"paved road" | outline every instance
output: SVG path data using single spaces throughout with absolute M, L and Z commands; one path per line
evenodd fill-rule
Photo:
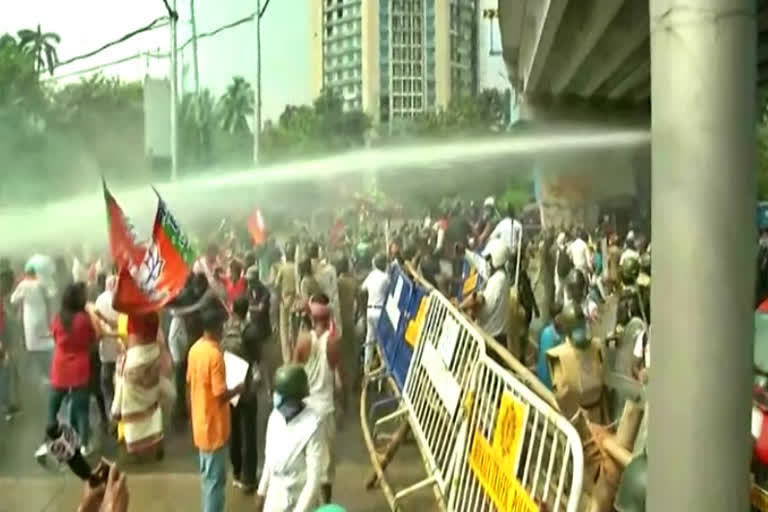
M 63 512 L 76 510 L 81 488 L 79 482 L 69 473 L 49 473 L 38 466 L 32 456 L 41 439 L 47 395 L 45 391 L 25 381 L 24 390 L 24 413 L 8 425 L 0 418 L 0 512 Z M 170 435 L 166 447 L 166 458 L 163 462 L 141 465 L 124 463 L 123 467 L 129 475 L 129 486 L 131 493 L 131 510 L 144 512 L 189 511 L 199 510 L 199 484 L 196 454 L 188 431 Z M 379 490 L 365 492 L 363 482 L 370 470 L 370 461 L 362 439 L 357 411 L 350 410 L 343 429 L 338 434 L 339 463 L 335 485 L 335 499 L 351 512 L 380 512 L 389 509 Z M 411 444 L 402 448 L 391 468 L 395 488 L 401 488 L 422 478 L 424 469 L 415 446 Z M 404 502 L 404 510 L 430 511 L 434 509 L 434 498 L 426 491 Z M 252 510 L 252 498 L 247 498 L 230 486 L 227 511 L 235 512 Z M 114 443 L 107 439 L 101 449 L 109 458 L 117 455 Z M 261 409 L 259 432 L 262 440 L 268 410 Z M 271 403 L 264 397 L 261 403 Z

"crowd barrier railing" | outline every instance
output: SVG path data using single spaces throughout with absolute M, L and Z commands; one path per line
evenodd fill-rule
M 448 501 L 448 510 L 493 510 L 531 512 L 539 510 L 541 504 L 546 505 L 548 511 L 576 512 L 579 506 L 582 492 L 583 468 L 583 454 L 581 441 L 576 430 L 567 419 L 552 409 L 548 404 L 489 357 L 482 356 L 475 377 L 467 424 L 460 446 L 460 457 Z
M 370 482 L 378 480 L 392 509 L 397 510 L 401 499 L 418 489 L 433 485 L 441 509 L 458 512 L 467 510 L 536 511 L 541 503 L 550 511 L 574 512 L 581 496 L 583 465 L 582 446 L 575 428 L 559 413 L 553 396 L 527 368 L 462 314 L 451 302 L 412 272 L 413 278 L 397 267 L 390 271 L 390 285 L 377 332 L 383 372 L 389 379 L 400 407 L 393 413 L 380 418 L 366 418 L 361 407 L 361 421 L 375 421 L 373 437 L 366 423 L 364 433 L 376 474 Z M 372 447 L 376 429 L 393 420 L 413 433 L 424 461 L 427 478 L 395 494 L 385 480 L 384 470 L 398 447 L 389 448 L 384 459 Z M 504 368 L 489 357 L 491 351 L 512 370 Z M 398 428 L 398 440 L 405 438 L 405 430 Z M 366 385 L 360 403 L 366 404 Z M 367 374 L 369 380 L 377 375 Z
M 429 466 L 427 470 L 435 479 L 442 492 L 446 492 L 456 461 L 456 449 L 462 425 L 466 420 L 465 408 L 461 407 L 471 389 L 472 375 L 485 351 L 482 339 L 463 316 L 452 314 L 453 307 L 445 297 L 432 291 L 424 321 L 421 328 L 403 392 L 403 400 L 408 410 L 413 432 L 422 447 Z
M 376 336 L 383 356 L 386 372 L 393 377 L 400 390 L 404 386 L 418 330 L 418 323 L 424 316 L 428 299 L 427 289 L 413 282 L 400 267 L 394 266 L 390 271 L 390 280 L 386 298 L 377 327 Z

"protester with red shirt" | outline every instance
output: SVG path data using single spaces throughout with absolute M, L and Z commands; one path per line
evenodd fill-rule
M 48 424 L 56 424 L 59 410 L 65 398 L 69 395 L 71 404 L 69 422 L 79 434 L 83 451 L 87 453 L 89 437 L 89 415 L 90 349 L 100 338 L 98 324 L 86 310 L 86 284 L 79 282 L 67 286 L 63 293 L 60 313 L 53 319 L 51 329 L 55 343 L 50 374 L 51 390 L 48 409 Z
M 243 267 L 239 260 L 233 260 L 230 264 L 230 273 L 229 277 L 224 279 L 226 290 L 226 296 L 229 309 L 231 310 L 235 300 L 245 295 L 247 290 L 247 283 L 245 278 L 243 275 Z

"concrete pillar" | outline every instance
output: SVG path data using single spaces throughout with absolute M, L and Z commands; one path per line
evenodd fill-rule
M 756 251 L 755 212 L 756 26 L 754 0 L 650 0 L 652 78 L 652 184 L 653 266 L 650 395 L 648 511 L 726 512 L 748 510 L 749 433 L 753 334 L 753 287 Z

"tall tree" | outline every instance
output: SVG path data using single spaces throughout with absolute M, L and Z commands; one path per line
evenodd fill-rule
M 219 101 L 219 112 L 222 128 L 229 133 L 244 133 L 249 131 L 248 118 L 254 114 L 254 93 L 252 87 L 243 77 L 238 76 L 233 78 L 232 84 L 231 82 L 226 91 Z
M 213 135 L 216 128 L 216 120 L 215 101 L 209 89 L 202 89 L 199 94 L 191 93 L 182 97 L 181 114 L 182 139 L 184 146 L 184 153 L 194 155 L 196 162 L 205 164 L 210 163 L 212 155 Z
M 24 29 L 18 31 L 19 45 L 28 51 L 34 56 L 35 62 L 35 68 L 38 74 L 47 69 L 52 76 L 58 61 L 58 57 L 56 45 L 60 44 L 60 36 L 52 32 L 42 32 L 40 24 L 38 24 L 36 30 Z

